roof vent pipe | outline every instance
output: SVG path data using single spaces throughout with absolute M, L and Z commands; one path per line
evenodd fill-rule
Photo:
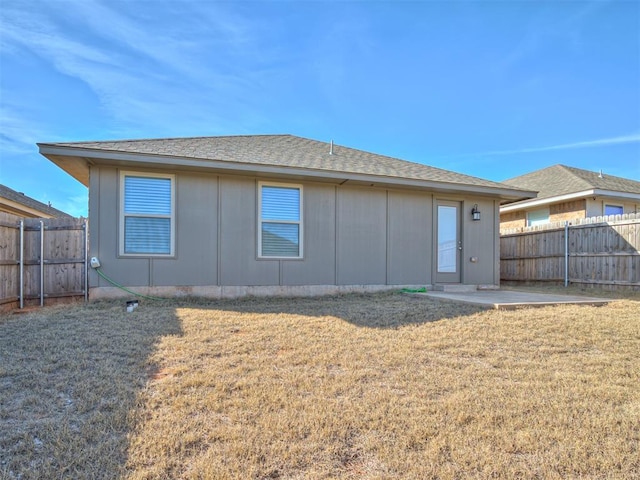
M 598 177 L 601 178 L 603 178 L 603 174 L 602 169 L 600 169 Z
M 333 155 L 333 147 L 334 145 L 333 140 L 331 140 L 330 145 L 330 150 L 329 154 L 332 155 Z

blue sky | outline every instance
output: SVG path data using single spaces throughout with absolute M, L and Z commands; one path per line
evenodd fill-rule
M 36 142 L 268 133 L 289 133 L 357 148 L 498 181 L 559 163 L 640 180 L 640 1 L 387 1 L 261 1 L 251 2 L 179 1 L 2 0 L 0 11 L 0 182 L 75 215 L 87 215 L 87 191 L 82 185 L 37 153 Z

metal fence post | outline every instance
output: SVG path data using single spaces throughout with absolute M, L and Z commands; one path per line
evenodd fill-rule
M 88 226 L 86 220 L 83 224 L 84 236 L 84 302 L 87 303 L 88 301 Z
M 568 237 L 569 233 L 569 222 L 565 220 L 565 243 L 564 247 L 565 252 L 564 279 L 564 286 L 567 287 L 569 282 L 569 241 Z
M 40 219 L 40 307 L 44 306 L 44 222 Z
M 20 222 L 20 230 L 19 249 L 20 247 L 19 256 L 19 299 L 20 309 L 24 309 L 24 222 L 22 219 Z

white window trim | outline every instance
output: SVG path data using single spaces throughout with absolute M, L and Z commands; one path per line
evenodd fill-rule
M 258 181 L 258 194 L 257 237 L 258 242 L 257 249 L 259 259 L 284 260 L 299 260 L 304 258 L 304 251 L 303 247 L 304 243 L 303 224 L 303 186 L 299 184 L 280 183 L 274 182 Z M 262 186 L 290 188 L 291 189 L 299 189 L 299 202 L 300 216 L 298 221 L 282 220 L 277 221 L 278 223 L 299 224 L 299 255 L 295 257 L 291 256 L 266 256 L 262 254 L 262 225 L 263 221 L 262 216 Z M 275 222 L 272 220 L 268 220 L 267 223 Z
M 154 257 L 167 258 L 175 256 L 175 206 L 176 202 L 175 197 L 175 175 L 171 174 L 159 174 L 146 172 L 126 171 L 120 171 L 119 182 L 119 243 L 118 250 L 119 256 L 126 257 Z M 142 215 L 128 214 L 126 215 L 124 210 L 125 204 L 125 194 L 124 181 L 127 176 L 154 178 L 170 179 L 171 183 L 171 215 L 160 215 L 146 214 Z M 152 253 L 125 253 L 125 216 L 136 216 L 150 218 L 150 217 L 161 218 L 170 218 L 170 252 L 166 254 Z

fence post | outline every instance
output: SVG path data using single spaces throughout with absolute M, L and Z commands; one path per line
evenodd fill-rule
M 86 220 L 83 224 L 84 238 L 84 302 L 87 303 L 88 301 L 88 227 Z
M 40 307 L 44 306 L 44 222 L 40 219 Z
M 569 234 L 569 222 L 565 220 L 565 240 L 564 251 L 565 255 L 564 276 L 564 285 L 565 289 L 568 285 L 569 281 L 569 239 L 568 240 Z
M 20 224 L 19 252 L 19 295 L 20 309 L 24 309 L 24 221 L 21 219 Z

